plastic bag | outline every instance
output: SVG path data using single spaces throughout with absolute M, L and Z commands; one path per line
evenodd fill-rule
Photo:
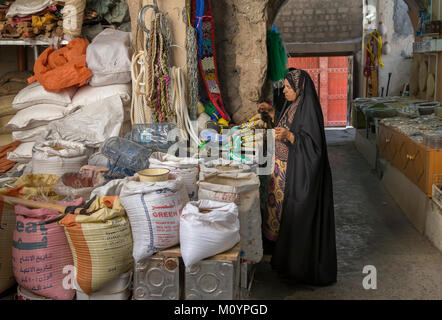
M 108 28 L 97 35 L 87 49 L 87 62 L 88 68 L 92 71 L 93 75 L 89 83 L 92 86 L 103 86 L 107 85 L 127 83 L 131 81 L 131 60 L 132 54 L 130 49 L 131 43 L 131 35 L 129 32 L 125 32 Z
M 155 123 L 153 124 L 134 124 L 131 133 L 126 137 L 130 140 L 143 145 L 154 151 L 158 151 L 162 152 L 167 153 L 168 149 L 177 141 L 177 135 L 176 124 L 172 123 Z
M 180 220 L 180 246 L 182 258 L 186 267 L 189 267 L 198 262 L 204 259 L 223 252 L 231 248 L 240 241 L 240 223 L 238 217 L 238 207 L 233 203 L 229 203 L 206 200 L 201 200 L 194 202 L 189 202 L 184 208 Z

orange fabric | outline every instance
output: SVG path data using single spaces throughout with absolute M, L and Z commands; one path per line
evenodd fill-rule
M 114 203 L 116 196 L 104 196 L 103 198 L 103 202 L 105 206 L 111 209 L 112 209 L 114 205 Z
M 93 73 L 87 68 L 86 61 L 86 49 L 89 44 L 88 40 L 81 38 L 75 38 L 68 43 L 65 47 L 56 50 L 52 47 L 47 48 L 38 58 L 34 66 L 34 76 L 28 78 L 28 84 L 37 81 L 47 90 L 57 92 L 65 88 L 73 86 L 84 86 Z
M 15 141 L 11 143 L 0 148 L 0 174 L 4 173 L 10 169 L 15 165 L 15 162 L 8 160 L 7 159 L 7 153 L 10 152 L 14 151 L 21 143 L 20 141 Z

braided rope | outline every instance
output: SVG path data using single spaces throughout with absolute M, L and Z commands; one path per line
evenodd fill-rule
M 188 96 L 189 106 L 189 115 L 191 120 L 197 120 L 197 105 L 199 100 L 198 83 L 198 69 L 196 29 L 191 26 L 187 27 L 186 39 L 187 61 L 187 72 L 189 84 Z
M 145 84 L 146 86 L 145 95 L 146 93 L 146 106 L 150 108 L 154 108 L 156 104 L 155 99 L 156 98 L 154 85 L 155 81 L 155 58 L 157 47 L 157 41 L 156 30 L 157 22 L 156 17 L 151 22 L 150 34 L 148 42 L 147 66 L 146 73 L 146 78 L 147 80 Z

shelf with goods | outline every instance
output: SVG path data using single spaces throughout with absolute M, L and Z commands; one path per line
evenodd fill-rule
M 412 181 L 430 198 L 432 197 L 432 187 L 435 182 L 436 177 L 442 175 L 442 149 L 437 149 L 431 148 L 424 144 L 413 140 L 408 136 L 389 126 L 383 124 L 379 124 L 379 134 L 378 139 L 379 155 L 386 159 Z

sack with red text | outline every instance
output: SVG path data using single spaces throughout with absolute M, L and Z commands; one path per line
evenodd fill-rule
M 149 182 L 129 181 L 123 188 L 120 195 L 121 202 L 125 208 L 130 221 L 134 243 L 133 250 L 133 255 L 135 262 L 150 256 L 159 251 L 179 244 L 179 228 L 181 212 L 188 201 L 188 196 L 184 184 L 180 178 L 173 178 L 170 176 L 168 181 L 160 182 Z
M 55 223 L 44 224 L 40 225 L 39 223 L 55 218 L 59 216 L 59 212 L 49 209 L 30 209 L 21 205 L 15 205 L 16 221 L 16 226 L 13 236 L 12 261 L 14 275 L 19 285 L 40 296 L 57 300 L 73 300 L 76 291 L 72 288 L 64 288 L 63 281 L 66 275 L 64 272 L 65 267 L 73 266 L 74 262 L 71 250 L 63 227 Z M 85 202 L 80 198 L 70 203 L 61 203 L 65 206 L 79 206 Z

